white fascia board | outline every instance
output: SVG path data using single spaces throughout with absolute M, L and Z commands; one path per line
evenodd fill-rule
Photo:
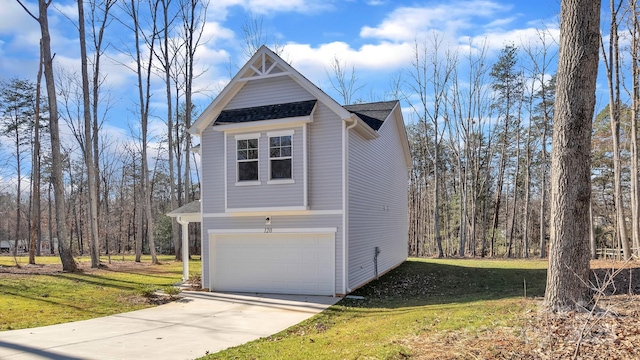
M 244 65 L 209 105 L 187 131 L 193 134 L 201 134 L 208 125 L 210 125 L 224 108 L 229 101 L 236 95 L 246 82 L 242 80 L 248 71 L 252 71 L 252 64 L 265 52 L 269 54 L 273 57 L 274 53 L 264 46 L 262 46 Z
M 328 227 L 326 228 L 271 228 L 271 232 L 268 234 L 334 234 L 338 231 L 336 227 Z M 207 234 L 211 235 L 236 234 L 261 234 L 265 233 L 265 228 L 255 228 L 253 229 L 209 229 Z
M 395 114 L 394 121 L 398 128 L 398 132 L 400 136 L 401 145 L 402 147 L 405 159 L 405 164 L 409 170 L 412 168 L 412 159 L 406 127 L 404 121 L 401 109 L 400 102 L 398 102 L 393 110 L 390 114 Z
M 202 222 L 202 216 L 199 214 L 196 215 L 192 214 L 182 214 L 177 216 L 177 221 L 183 223 Z
M 266 120 L 254 121 L 241 123 L 220 125 L 213 126 L 213 131 L 223 131 L 230 134 L 250 130 L 260 131 L 300 126 L 305 123 L 309 123 L 313 121 L 312 116 L 300 116 L 302 117 L 283 118 L 285 119 Z
M 260 217 L 268 215 L 271 216 L 319 216 L 342 215 L 343 211 L 339 209 L 335 210 L 269 210 L 225 213 L 207 213 L 202 215 L 202 218 L 219 218 L 242 217 Z
M 240 82 L 234 78 L 228 83 L 222 91 L 200 115 L 187 131 L 194 135 L 200 135 L 205 130 L 207 126 L 211 124 L 224 108 L 227 104 L 240 90 L 244 86 L 245 82 Z M 240 74 L 239 72 L 236 77 Z

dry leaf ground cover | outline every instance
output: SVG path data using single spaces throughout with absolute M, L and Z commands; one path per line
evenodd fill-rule
M 212 355 L 207 359 L 406 359 L 566 359 L 640 359 L 640 353 L 636 348 L 640 341 L 639 302 L 637 293 L 640 289 L 640 271 L 636 263 L 616 264 L 601 261 L 593 263 L 594 273 L 593 282 L 603 290 L 598 301 L 598 312 L 572 313 L 552 316 L 539 311 L 546 281 L 546 261 L 537 260 L 411 259 L 398 268 L 355 292 L 364 300 L 345 299 L 317 316 L 278 334 Z

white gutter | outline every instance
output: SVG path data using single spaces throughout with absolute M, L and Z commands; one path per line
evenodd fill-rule
M 345 127 L 342 133 L 342 162 L 343 170 L 342 168 L 343 182 L 342 196 L 343 206 L 343 228 L 342 226 L 343 236 L 343 291 L 345 295 L 352 291 L 348 286 L 348 245 L 347 241 L 348 237 L 348 203 L 347 199 L 348 191 L 348 168 L 347 164 L 348 160 L 348 130 L 353 129 L 358 123 L 358 118 L 352 115 L 350 119 L 343 119 L 346 121 L 351 120 L 354 122 L 350 125 Z

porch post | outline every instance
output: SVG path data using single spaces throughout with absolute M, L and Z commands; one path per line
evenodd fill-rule
M 181 226 L 182 230 L 182 253 L 183 271 L 183 275 L 182 279 L 185 283 L 189 277 L 189 250 L 188 233 L 188 229 L 189 221 L 182 221 L 182 217 L 178 217 L 178 222 Z

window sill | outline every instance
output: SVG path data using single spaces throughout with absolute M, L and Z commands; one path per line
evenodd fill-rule
M 241 182 L 237 182 L 236 181 L 235 186 L 258 186 L 262 184 L 261 181 L 242 181 Z
M 276 180 L 269 180 L 268 179 L 267 184 L 271 185 L 272 184 L 291 184 L 295 183 L 295 180 L 293 179 L 280 179 Z

